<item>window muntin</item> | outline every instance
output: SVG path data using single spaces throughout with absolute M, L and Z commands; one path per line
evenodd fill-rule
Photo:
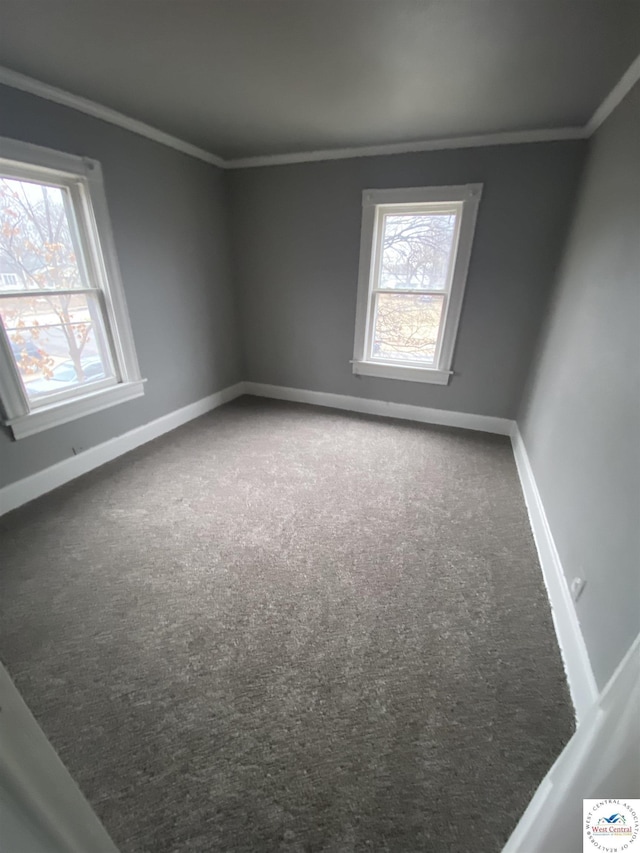
M 15 438 L 142 394 L 142 385 L 125 302 L 114 253 L 99 163 L 9 140 L 0 140 L 0 389 L 5 424 L 11 425 Z
M 467 185 L 462 187 L 420 188 L 401 190 L 372 190 L 364 192 L 360 271 L 353 372 L 386 377 L 446 383 L 449 377 L 481 185 Z

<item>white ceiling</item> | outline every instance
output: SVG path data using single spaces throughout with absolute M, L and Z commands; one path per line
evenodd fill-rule
M 0 65 L 93 100 L 227 158 L 409 142 L 461 136 L 583 126 L 640 51 L 640 2 L 634 0 L 310 0 L 39 0 L 0 0 Z

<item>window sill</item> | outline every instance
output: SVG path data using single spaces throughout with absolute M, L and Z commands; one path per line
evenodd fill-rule
M 352 361 L 353 374 L 392 379 L 446 385 L 448 384 L 453 371 L 430 368 L 426 368 L 366 361 Z
M 85 416 L 144 395 L 144 380 L 136 380 L 120 384 L 88 394 L 80 398 L 44 406 L 24 415 L 14 418 L 3 420 L 3 424 L 10 427 L 15 440 L 20 439 Z

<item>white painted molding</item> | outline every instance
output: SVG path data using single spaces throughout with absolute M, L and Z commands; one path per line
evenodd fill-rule
M 583 820 L 582 799 L 598 799 L 603 796 L 622 799 L 637 794 L 640 762 L 640 742 L 637 722 L 640 717 L 640 635 L 638 635 L 608 683 L 542 782 L 501 853 L 547 853 L 551 851 L 579 851 Z
M 2 823 L 3 851 L 45 851 L 52 853 L 118 853 L 117 848 L 27 707 L 4 667 L 0 664 L 0 783 L 0 813 L 4 813 Z
M 216 155 L 138 120 L 91 100 L 50 85 L 0 65 L 0 84 L 8 86 L 79 111 L 142 136 L 213 165 L 224 168 L 224 161 Z
M 604 100 L 584 127 L 563 127 L 552 129 L 535 129 L 399 143 L 329 149 L 230 159 L 226 160 L 215 154 L 91 100 L 66 91 L 0 65 L 0 84 L 15 88 L 74 109 L 148 138 L 186 154 L 222 168 L 235 169 L 282 165 L 363 157 L 502 145 L 586 139 L 594 133 L 640 78 L 640 55 Z
M 510 435 L 513 424 L 511 420 L 502 418 L 423 407 L 331 393 L 314 391 L 250 382 L 244 382 L 244 390 L 246 394 L 355 412 L 432 424 L 449 426 L 504 435 Z
M 578 721 L 583 717 L 599 695 L 577 616 L 526 451 L 516 423 L 508 419 L 377 400 L 252 382 L 240 382 L 207 397 L 0 489 L 0 515 L 16 508 L 244 394 L 430 424 L 441 425 L 511 436 L 514 454 L 552 610 L 554 624 Z
M 426 368 L 397 364 L 378 363 L 354 358 L 351 362 L 352 366 L 352 374 L 360 376 L 366 376 L 441 385 L 448 385 L 454 371 L 448 369 Z M 356 341 L 360 353 L 364 350 L 362 338 Z M 367 318 L 363 316 L 359 325 L 362 327 Z M 366 296 L 368 297 L 368 286 Z
M 607 119 L 640 79 L 640 55 L 638 55 L 622 77 L 597 109 L 585 127 L 586 135 L 591 136 L 604 122 Z
M 514 423 L 511 435 L 514 455 L 518 471 L 551 607 L 553 620 L 578 723 L 583 719 L 598 697 L 598 691 L 579 621 L 533 472 L 518 425 Z
M 587 136 L 583 127 L 564 127 L 553 129 L 542 129 L 507 132 L 402 143 L 394 143 L 371 146 L 361 146 L 336 149 L 329 149 L 286 154 L 268 155 L 225 160 L 225 168 L 234 169 L 281 165 L 363 157 L 399 154 L 478 147 L 582 139 Z
M 144 386 L 146 379 L 137 381 L 115 384 L 81 397 L 63 402 L 56 405 L 46 406 L 15 418 L 2 420 L 3 425 L 10 427 L 15 441 L 52 428 L 137 398 L 144 394 Z
M 488 416 L 457 412 L 314 391 L 248 382 L 240 382 L 209 396 L 60 462 L 0 489 L 0 516 L 114 459 L 147 442 L 244 394 L 291 401 L 368 414 L 506 435 L 510 435 L 513 424 L 511 420 Z
M 236 398 L 244 393 L 244 383 L 240 382 L 112 439 L 53 465 L 43 470 L 0 489 L 0 515 L 18 507 L 174 429 Z

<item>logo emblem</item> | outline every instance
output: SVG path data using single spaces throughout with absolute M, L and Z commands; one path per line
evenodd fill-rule
M 617 799 L 584 799 L 583 804 L 583 851 L 600 851 L 604 853 L 617 853 L 617 851 L 640 851 L 640 799 L 621 800 Z

